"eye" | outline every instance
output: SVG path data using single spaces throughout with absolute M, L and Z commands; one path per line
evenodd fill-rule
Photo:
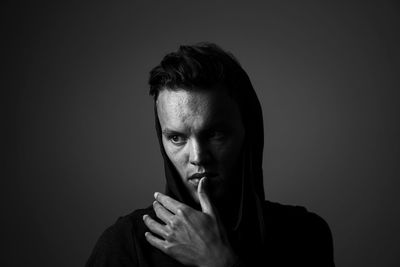
M 173 144 L 178 145 L 183 145 L 186 141 L 184 137 L 179 135 L 170 135 L 169 137 L 168 135 L 169 142 L 170 140 Z
M 225 133 L 222 131 L 215 131 L 211 132 L 209 136 L 211 139 L 218 140 L 222 140 L 226 137 L 226 133 Z

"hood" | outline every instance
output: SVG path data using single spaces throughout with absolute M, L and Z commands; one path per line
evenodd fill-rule
M 231 222 L 227 230 L 230 239 L 234 248 L 240 249 L 241 245 L 250 244 L 245 241 L 250 241 L 254 246 L 264 243 L 264 222 L 262 206 L 265 198 L 263 183 L 262 158 L 263 154 L 264 138 L 262 111 L 258 98 L 246 74 L 247 80 L 234 84 L 235 89 L 231 95 L 237 103 L 240 111 L 245 129 L 245 137 L 238 174 L 240 181 L 240 186 L 236 210 L 234 218 L 228 218 Z M 177 171 L 168 157 L 164 149 L 162 142 L 162 132 L 157 113 L 156 105 L 154 101 L 155 124 L 161 152 L 164 162 L 166 182 L 166 188 L 165 193 L 171 197 L 194 208 L 199 209 L 199 205 L 193 201 L 190 195 L 187 191 Z

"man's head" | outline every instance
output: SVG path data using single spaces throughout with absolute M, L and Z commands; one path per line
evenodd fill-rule
M 174 90 L 183 88 L 189 91 L 193 89 L 200 88 L 214 90 L 216 85 L 219 85 L 227 90 L 229 94 L 235 97 L 239 80 L 248 79 L 247 75 L 233 55 L 223 50 L 215 44 L 209 43 L 201 43 L 191 46 L 180 46 L 178 51 L 167 54 L 163 59 L 160 64 L 153 69 L 150 73 L 149 83 L 150 87 L 150 93 L 156 101 L 159 93 L 166 88 Z
M 198 202 L 196 191 L 198 180 L 202 176 L 207 176 L 213 190 L 212 194 L 217 198 L 223 197 L 235 181 L 234 181 L 246 134 L 242 113 L 243 108 L 240 91 L 247 80 L 251 88 L 251 85 L 246 74 L 234 57 L 213 44 L 201 44 L 192 46 L 181 46 L 177 52 L 166 55 L 160 64 L 151 71 L 149 80 L 150 88 L 150 94 L 154 97 L 161 133 L 162 144 L 166 154 L 179 174 L 180 178 L 193 199 Z

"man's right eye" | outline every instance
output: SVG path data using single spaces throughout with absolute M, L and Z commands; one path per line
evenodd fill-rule
M 185 143 L 185 141 L 184 137 L 177 135 L 172 135 L 168 137 L 170 138 L 169 139 L 173 144 L 177 145 L 181 145 Z

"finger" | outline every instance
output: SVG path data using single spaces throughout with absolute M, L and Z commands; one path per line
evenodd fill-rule
M 150 232 L 146 232 L 145 235 L 146 240 L 153 246 L 161 250 L 161 251 L 165 251 L 166 247 L 167 241 L 160 239 L 156 237 L 152 234 Z
M 222 222 L 219 216 L 217 211 L 213 205 L 210 198 L 209 197 L 206 189 L 207 187 L 207 183 L 208 181 L 206 177 L 205 177 L 200 180 L 198 187 L 198 191 L 197 189 L 199 199 L 201 206 L 203 212 L 209 215 L 216 221 L 218 225 L 222 235 L 225 240 L 228 240 L 226 232 Z
M 148 215 L 144 215 L 143 218 L 145 225 L 154 233 L 165 239 L 166 238 L 168 234 L 167 233 L 166 227 L 157 222 L 149 216 Z
M 158 192 L 157 191 L 154 195 L 156 200 L 161 204 L 167 209 L 174 214 L 178 214 L 178 210 L 180 210 L 182 211 L 183 209 L 189 207 L 184 204 L 168 196 Z
M 208 214 L 214 218 L 216 218 L 215 214 L 214 209 L 206 191 L 205 187 L 206 187 L 205 183 L 207 182 L 206 179 L 208 178 L 203 177 L 199 182 L 199 184 L 197 190 L 198 196 L 202 210 L 204 213 Z
M 167 224 L 170 223 L 174 215 L 158 202 L 156 201 L 154 201 L 153 204 L 153 208 L 158 218 L 162 220 L 163 222 Z

